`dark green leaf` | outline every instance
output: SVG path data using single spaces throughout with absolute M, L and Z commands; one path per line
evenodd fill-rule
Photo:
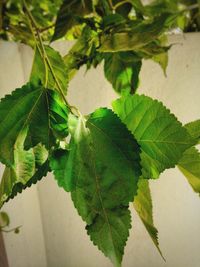
M 19 234 L 20 230 L 19 226 L 18 228 L 15 228 L 14 232 L 15 234 Z
M 11 95 L 7 95 L 0 103 L 0 112 L 1 116 L 0 121 L 0 160 L 4 163 L 11 166 L 14 162 L 13 156 L 14 146 L 20 132 L 24 128 L 28 127 L 28 132 L 27 137 L 25 141 L 25 146 L 29 147 L 33 147 L 39 143 L 41 143 L 45 145 L 48 150 L 50 143 L 50 133 L 48 109 L 47 94 L 47 90 L 40 86 L 36 87 L 29 83 L 19 89 L 16 89 Z
M 77 20 L 76 17 L 83 16 L 88 14 L 92 12 L 92 0 L 86 0 L 82 1 L 76 0 L 64 0 L 58 13 L 58 16 L 56 21 L 55 32 L 53 37 L 53 41 L 62 37 L 67 33 L 67 31 L 77 24 Z
M 65 138 L 68 134 L 68 126 L 67 124 L 69 109 L 66 105 L 62 100 L 60 96 L 57 92 L 53 91 L 49 91 L 48 94 L 48 100 L 50 119 L 50 125 L 54 135 L 56 138 L 61 139 Z
M 122 26 L 125 22 L 125 21 L 124 17 L 116 13 L 114 14 L 110 14 L 106 16 L 105 15 L 102 19 L 102 28 L 104 31 L 104 32 L 108 31 L 114 27 L 116 27 L 122 24 Z
M 72 138 L 67 154 L 60 153 L 57 162 L 55 156 L 51 167 L 55 169 L 54 173 L 59 183 L 66 190 L 71 190 L 72 198 L 74 204 L 82 218 L 87 224 L 87 229 L 91 239 L 105 255 L 111 259 L 115 266 L 120 266 L 124 248 L 127 239 L 130 226 L 130 215 L 128 209 L 129 202 L 133 200 L 137 190 L 137 182 L 140 175 L 139 152 L 139 147 L 132 136 L 112 111 L 107 109 L 99 109 L 91 115 L 87 122 L 81 117 L 77 119 L 70 115 L 69 126 Z
M 32 83 L 37 84 L 39 79 L 41 81 L 43 86 L 46 88 L 57 90 L 59 93 L 59 89 L 54 77 L 53 78 L 52 71 L 53 71 L 58 82 L 63 93 L 66 94 L 67 90 L 68 82 L 68 75 L 66 67 L 64 62 L 62 58 L 58 52 L 52 48 L 48 46 L 44 46 L 45 52 L 51 65 L 52 69 L 50 69 L 49 65 L 46 63 L 42 55 L 41 51 L 37 46 L 35 49 L 35 56 L 34 58 L 30 80 Z
M 60 149 L 56 150 L 51 157 L 50 162 L 50 166 L 52 171 L 53 171 L 55 179 L 57 180 L 59 186 L 63 188 L 64 188 L 64 190 L 68 192 L 72 190 L 73 187 L 71 179 L 67 178 L 70 177 L 71 177 L 73 170 L 73 160 L 76 160 L 75 152 L 74 154 L 72 151 L 76 152 L 72 148 L 70 152 L 68 150 Z
M 28 131 L 25 143 L 25 150 L 35 146 L 39 143 L 44 144 L 48 150 L 52 145 L 52 141 L 54 143 L 53 132 L 63 136 L 67 135 L 67 117 L 68 111 L 62 102 L 59 95 L 54 91 L 46 89 L 39 85 L 34 85 L 29 83 L 18 90 L 17 88 L 11 95 L 7 95 L 0 103 L 0 111 L 1 115 L 0 122 L 0 160 L 7 165 L 10 166 L 14 163 L 13 154 L 15 143 L 21 130 L 27 127 Z
M 194 147 L 192 147 L 185 151 L 182 158 L 181 159 L 178 164 L 178 167 L 183 174 L 184 174 L 194 191 L 200 195 L 200 154 L 198 150 Z
M 160 173 L 164 171 L 165 169 L 174 167 L 178 162 L 182 156 L 183 152 L 194 144 L 193 140 L 189 135 L 184 127 L 182 127 L 181 123 L 177 121 L 176 117 L 167 110 L 162 103 L 143 95 L 135 95 L 124 96 L 113 102 L 113 106 L 114 110 L 121 120 L 133 134 L 140 145 L 142 150 L 141 158 L 142 162 L 142 176 L 145 178 L 158 178 Z
M 153 220 L 153 210 L 152 203 L 151 194 L 149 186 L 149 181 L 145 179 L 140 179 L 138 184 L 138 188 L 137 195 L 135 196 L 133 205 L 143 223 L 151 238 L 163 259 L 164 259 L 161 251 L 159 247 L 158 236 L 158 230 L 155 228 Z
M 142 64 L 140 60 L 138 61 L 134 53 L 130 52 L 118 52 L 116 53 L 106 53 L 104 57 L 105 58 L 104 71 L 105 75 L 108 80 L 113 86 L 116 92 L 121 93 L 122 91 L 126 91 L 130 93 L 134 93 L 136 90 L 138 86 L 139 80 L 139 73 L 141 68 L 141 64 Z

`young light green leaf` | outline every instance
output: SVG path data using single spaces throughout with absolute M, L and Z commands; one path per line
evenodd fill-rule
M 21 130 L 14 145 L 14 162 L 11 167 L 6 167 L 1 181 L 0 188 L 0 207 L 7 201 L 14 196 L 17 192 L 21 184 L 22 190 L 32 178 L 38 170 L 39 167 L 43 165 L 47 161 L 48 153 L 44 146 L 39 144 L 35 147 L 28 150 L 24 150 L 24 144 L 28 130 L 28 127 Z
M 192 137 L 198 141 L 196 142 L 200 142 L 200 120 L 198 120 L 188 123 L 184 126 Z
M 134 53 L 130 52 L 119 52 L 115 53 L 106 53 L 104 57 L 105 59 L 104 68 L 104 72 L 106 77 L 113 87 L 116 92 L 121 93 L 122 91 L 126 91 L 130 93 L 134 93 L 136 90 L 138 86 L 139 80 L 139 75 L 142 63 L 141 64 L 141 60 L 138 60 L 138 56 L 137 58 Z
M 177 121 L 176 117 L 167 110 L 162 103 L 143 95 L 132 95 L 134 96 L 127 95 L 113 102 L 113 106 L 115 113 L 119 116 L 121 120 L 134 135 L 142 150 L 141 158 L 142 170 L 142 176 L 147 179 L 152 178 L 158 178 L 160 173 L 166 169 L 174 167 L 178 162 L 182 156 L 183 152 L 194 144 L 192 139 L 180 122 Z
M 54 141 L 53 132 L 60 130 L 65 132 L 63 124 L 67 117 L 68 112 L 66 106 L 65 113 L 63 110 L 63 105 L 61 101 L 58 101 L 59 96 L 56 92 L 44 88 L 40 85 L 34 85 L 29 83 L 21 88 L 15 90 L 11 95 L 7 95 L 0 103 L 0 111 L 1 115 L 0 122 L 0 161 L 11 167 L 14 162 L 13 153 L 15 144 L 19 134 L 23 128 L 29 127 L 25 143 L 25 150 L 33 147 L 40 143 L 44 145 L 48 150 Z M 58 126 L 61 120 L 62 122 L 62 127 L 58 129 L 57 124 Z M 54 100 L 56 108 L 53 108 L 54 104 Z
M 151 194 L 149 186 L 149 181 L 145 179 L 140 179 L 138 183 L 138 189 L 137 194 L 134 199 L 133 205 L 144 225 L 152 240 L 159 252 L 162 258 L 164 259 L 164 258 L 161 251 L 159 247 L 158 236 L 158 230 L 155 228 L 153 220 L 153 210 L 152 203 Z
M 3 211 L 1 211 L 0 214 L 0 232 L 2 227 L 3 228 L 9 226 L 10 222 L 10 219 L 7 213 Z
M 182 158 L 180 160 L 178 164 L 178 167 L 180 171 L 184 174 L 194 191 L 200 195 L 200 154 L 198 150 L 194 147 L 192 147 L 185 151 Z
M 107 109 L 99 109 L 90 116 L 87 122 L 81 117 L 77 119 L 71 115 L 69 121 L 69 128 L 72 138 L 67 156 L 62 154 L 64 160 L 58 159 L 57 163 L 54 162 L 51 166 L 55 169 L 54 173 L 57 180 L 60 180 L 60 184 L 66 190 L 71 190 L 72 199 L 76 208 L 83 219 L 87 224 L 87 229 L 91 239 L 105 255 L 111 259 L 115 266 L 121 266 L 122 257 L 130 226 L 130 215 L 128 209 L 129 202 L 133 200 L 137 190 L 137 182 L 140 175 L 140 165 L 139 148 L 131 134 L 112 111 Z M 65 185 L 71 185 L 66 188 Z M 58 170 L 62 170 L 58 174 Z
M 92 12 L 93 11 L 92 4 L 92 0 L 86 0 L 82 1 L 76 0 L 64 0 L 62 5 L 61 6 L 57 17 L 54 35 L 52 39 L 52 41 L 54 41 L 64 36 L 67 32 L 69 30 L 75 25 L 78 24 L 77 17 L 81 16 L 82 17 Z
M 166 76 L 166 72 L 168 63 L 168 53 L 167 52 L 157 55 L 153 56 L 152 58 L 155 62 L 159 64 L 163 70 L 165 76 Z
M 170 26 L 176 18 L 178 16 L 175 14 L 168 14 L 166 13 L 161 16 L 155 18 L 153 22 L 150 20 L 148 24 L 145 20 L 145 23 L 144 21 L 137 25 L 132 27 L 129 31 L 122 31 L 114 33 L 108 34 L 103 35 L 101 39 L 101 45 L 99 49 L 100 52 L 112 52 L 125 51 L 129 51 L 133 50 L 136 51 L 140 49 L 157 38 L 161 36 L 166 29 L 170 27 Z
M 60 54 L 55 50 L 51 47 L 46 45 L 44 48 L 45 52 L 47 56 L 52 69 L 50 69 L 49 65 L 48 65 L 43 57 L 41 52 L 37 46 L 36 46 L 35 50 L 35 54 L 31 73 L 30 80 L 32 83 L 37 84 L 39 79 L 42 83 L 42 85 L 46 88 L 57 90 L 59 93 L 59 89 L 54 77 L 53 78 L 52 71 L 53 71 L 63 93 L 66 94 L 67 90 L 68 82 L 68 75 L 66 67 L 64 62 Z

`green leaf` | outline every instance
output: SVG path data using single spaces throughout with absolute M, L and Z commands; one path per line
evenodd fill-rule
M 196 120 L 196 121 L 191 122 L 187 124 L 184 126 L 192 137 L 198 141 L 196 142 L 200 142 L 200 120 Z
M 104 34 L 101 39 L 101 45 L 99 49 L 100 52 L 110 52 L 127 51 L 134 50 L 136 51 L 140 49 L 146 45 L 162 35 L 165 31 L 166 29 L 170 28 L 171 25 L 176 18 L 177 16 L 176 14 L 172 15 L 173 14 L 167 14 L 167 13 L 155 18 L 153 22 L 150 19 L 147 23 L 147 21 L 143 21 L 135 26 L 131 27 L 129 31 L 125 31 L 119 30 L 121 31 L 116 33 L 116 32 L 109 34 Z
M 143 58 L 147 59 L 151 59 L 160 65 L 163 70 L 165 75 L 166 75 L 166 71 L 168 63 L 168 50 L 169 50 L 171 46 L 167 45 L 168 42 L 167 37 L 168 36 L 164 35 L 162 36 L 143 47 L 138 51 L 138 55 L 140 55 L 142 59 Z
M 180 160 L 178 164 L 178 167 L 183 174 L 184 174 L 188 181 L 191 186 L 196 193 L 199 193 L 199 197 L 200 195 L 200 154 L 198 150 L 194 147 L 192 147 L 185 151 L 182 158 Z
M 172 14 L 178 11 L 178 7 L 177 2 L 176 0 L 166 0 L 168 1 L 162 0 L 154 0 L 156 1 L 151 1 L 153 2 L 149 4 L 144 7 L 144 11 L 145 15 L 152 16 L 152 17 L 164 14 L 167 12 Z
M 98 36 L 96 32 L 92 30 L 91 31 L 91 27 L 85 26 L 83 30 L 81 35 L 76 42 L 72 47 L 68 53 L 68 54 L 64 56 L 64 60 L 67 70 L 69 74 L 69 79 L 71 79 L 76 71 L 77 70 L 84 64 L 89 64 L 91 59 L 100 54 L 96 51 L 96 48 L 99 44 Z
M 133 205 L 144 225 L 152 240 L 159 252 L 163 259 L 164 259 L 161 251 L 159 247 L 158 236 L 158 230 L 155 228 L 153 220 L 153 210 L 152 203 L 151 194 L 149 186 L 149 181 L 145 179 L 140 179 L 138 183 L 138 189 L 137 194 L 134 199 Z
M 35 147 L 28 150 L 24 150 L 24 143 L 28 131 L 28 127 L 23 128 L 19 134 L 14 146 L 14 162 L 11 167 L 6 167 L 1 181 L 0 188 L 0 207 L 7 201 L 12 198 L 21 190 L 26 187 L 29 182 L 34 176 L 42 165 L 47 161 L 48 153 L 44 146 L 39 144 Z
M 3 211 L 1 211 L 0 214 L 0 231 L 2 227 L 3 228 L 9 226 L 10 222 L 10 219 L 7 213 Z
M 141 147 L 142 151 L 141 157 L 142 171 L 142 176 L 145 178 L 158 178 L 160 173 L 166 169 L 174 167 L 178 162 L 182 156 L 183 152 L 194 144 L 193 140 L 189 135 L 184 127 L 182 127 L 181 123 L 177 121 L 176 117 L 167 110 L 162 103 L 143 95 L 135 95 L 124 96 L 113 102 L 113 106 L 115 113 L 119 116 L 122 121 L 132 133 Z
M 87 224 L 87 230 L 91 239 L 105 255 L 111 259 L 115 266 L 120 266 L 121 261 L 130 226 L 130 213 L 128 210 L 128 203 L 133 200 L 137 190 L 137 182 L 140 175 L 139 152 L 139 147 L 132 136 L 112 111 L 107 109 L 99 109 L 91 114 L 87 122 L 83 117 L 76 118 L 72 116 L 69 117 L 69 129 L 72 136 L 69 149 L 66 155 L 61 154 L 56 164 L 55 159 L 52 165 L 55 169 L 54 173 L 59 183 L 67 191 L 71 190 L 72 199 L 79 214 Z M 66 188 L 65 184 L 70 186 Z
M 59 186 L 63 188 L 64 188 L 65 191 L 69 192 L 71 191 L 73 186 L 71 180 L 71 179 L 67 178 L 71 176 L 71 174 L 69 173 L 73 172 L 73 164 L 73 160 L 76 160 L 75 153 L 71 152 L 70 152 L 67 150 L 61 149 L 59 149 L 54 151 L 50 159 L 50 167 L 54 174 L 54 176 L 57 181 Z M 75 150 L 71 149 L 71 150 L 75 152 Z
M 35 54 L 30 79 L 31 83 L 38 84 L 38 80 L 42 82 L 42 85 L 46 88 L 57 90 L 59 93 L 59 89 L 57 84 L 52 74 L 52 70 L 53 71 L 58 82 L 63 93 L 66 94 L 67 90 L 68 82 L 68 76 L 67 69 L 63 60 L 60 54 L 55 50 L 49 46 L 44 46 L 44 49 L 47 56 L 50 64 L 51 64 L 51 69 L 42 56 L 40 49 L 36 46 L 35 50 Z
M 153 58 L 152 58 L 155 62 L 159 64 L 163 70 L 165 77 L 166 75 L 166 71 L 168 63 L 168 53 L 166 52 L 158 55 L 153 56 Z
M 54 41 L 64 36 L 67 32 L 69 30 L 78 23 L 77 17 L 82 17 L 92 12 L 93 11 L 92 4 L 92 0 L 86 0 L 82 1 L 76 0 L 64 0 L 62 5 L 61 6 L 57 17 L 54 35 L 52 39 L 52 41 Z
M 13 156 L 14 146 L 17 139 L 22 129 L 28 127 L 28 135 L 25 141 L 28 148 L 37 145 L 39 142 L 45 145 L 48 150 L 50 142 L 49 130 L 48 105 L 46 97 L 47 91 L 42 86 L 35 87 L 29 83 L 21 88 L 15 90 L 11 95 L 7 95 L 0 103 L 0 112 L 1 116 L 0 121 L 0 160 L 4 163 L 11 166 L 14 162 Z
M 64 131 L 67 136 L 67 131 L 63 128 L 67 126 L 67 118 L 68 112 L 67 107 L 64 108 L 59 95 L 55 92 L 44 88 L 40 85 L 34 85 L 29 83 L 21 88 L 15 90 L 11 95 L 7 95 L 0 103 L 0 112 L 1 116 L 0 121 L 0 158 L 1 162 L 9 166 L 11 166 L 14 162 L 13 154 L 15 143 L 21 130 L 28 127 L 28 131 L 25 143 L 25 150 L 35 146 L 40 143 L 44 145 L 48 150 L 52 145 L 54 141 L 53 133 L 60 131 L 62 136 Z M 60 121 L 62 127 L 59 129 Z M 66 120 L 66 124 L 64 125 L 64 120 Z
M 98 247 L 106 256 L 110 258 L 115 267 L 121 267 L 122 256 L 124 253 L 124 247 L 126 243 L 129 234 L 129 230 L 131 227 L 131 220 L 130 211 L 125 207 L 120 207 L 113 210 L 105 210 L 105 214 L 98 214 L 97 218 L 93 224 L 87 226 L 86 228 L 94 244 L 98 246 Z
M 139 80 L 139 75 L 141 67 L 142 64 L 140 60 L 138 61 L 134 53 L 130 52 L 120 52 L 116 53 L 106 53 L 104 57 L 105 59 L 104 67 L 104 71 L 105 75 L 108 80 L 112 84 L 115 91 L 119 93 L 123 92 L 121 91 L 126 91 L 130 93 L 134 93 L 136 90 L 138 86 Z
M 68 119 L 69 109 L 66 105 L 62 100 L 60 96 L 57 92 L 53 91 L 49 91 L 48 94 L 48 103 L 50 119 L 50 126 L 53 133 L 56 138 L 61 140 L 68 136 L 68 127 L 67 123 Z

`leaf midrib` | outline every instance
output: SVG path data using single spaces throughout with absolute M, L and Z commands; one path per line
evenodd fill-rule
M 121 150 L 121 148 L 111 139 L 109 135 L 105 133 L 102 129 L 98 127 L 90 121 L 88 119 L 88 123 L 90 124 L 95 128 L 109 140 L 111 144 L 113 144 L 123 156 L 125 160 L 129 162 L 130 164 L 131 162 L 126 156 L 123 150 Z

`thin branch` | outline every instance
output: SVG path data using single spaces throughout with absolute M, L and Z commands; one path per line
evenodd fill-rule
M 115 5 L 114 5 L 113 9 L 114 7 L 114 11 L 115 10 L 121 6 L 127 3 L 131 3 L 131 1 L 129 0 L 124 0 L 120 2 Z
M 3 232 L 7 233 L 14 232 L 17 230 L 19 230 L 22 226 L 21 224 L 20 226 L 7 230 L 3 229 L 3 227 L 0 228 L 0 231 Z
M 200 8 L 199 4 L 195 4 L 191 5 L 187 7 L 184 9 L 183 8 L 183 13 L 185 11 L 189 11 L 195 9 L 199 9 Z
M 55 27 L 56 23 L 54 23 L 46 27 L 42 28 L 39 29 L 39 32 L 42 33 L 54 27 Z
M 30 20 L 31 28 L 33 27 L 35 29 L 38 39 L 41 49 L 41 53 L 44 61 L 48 66 L 51 73 L 54 79 L 58 89 L 66 105 L 71 109 L 71 107 L 67 100 L 66 99 L 59 82 L 54 72 L 53 68 L 46 52 L 44 47 L 43 43 L 37 23 L 30 12 L 25 0 L 23 0 L 24 6 L 28 19 Z M 33 33 L 35 37 L 35 35 L 34 31 L 31 32 Z M 36 39 L 36 43 L 37 45 L 37 41 Z
M 108 0 L 110 6 L 112 10 L 114 10 L 114 6 L 112 2 L 112 0 Z

